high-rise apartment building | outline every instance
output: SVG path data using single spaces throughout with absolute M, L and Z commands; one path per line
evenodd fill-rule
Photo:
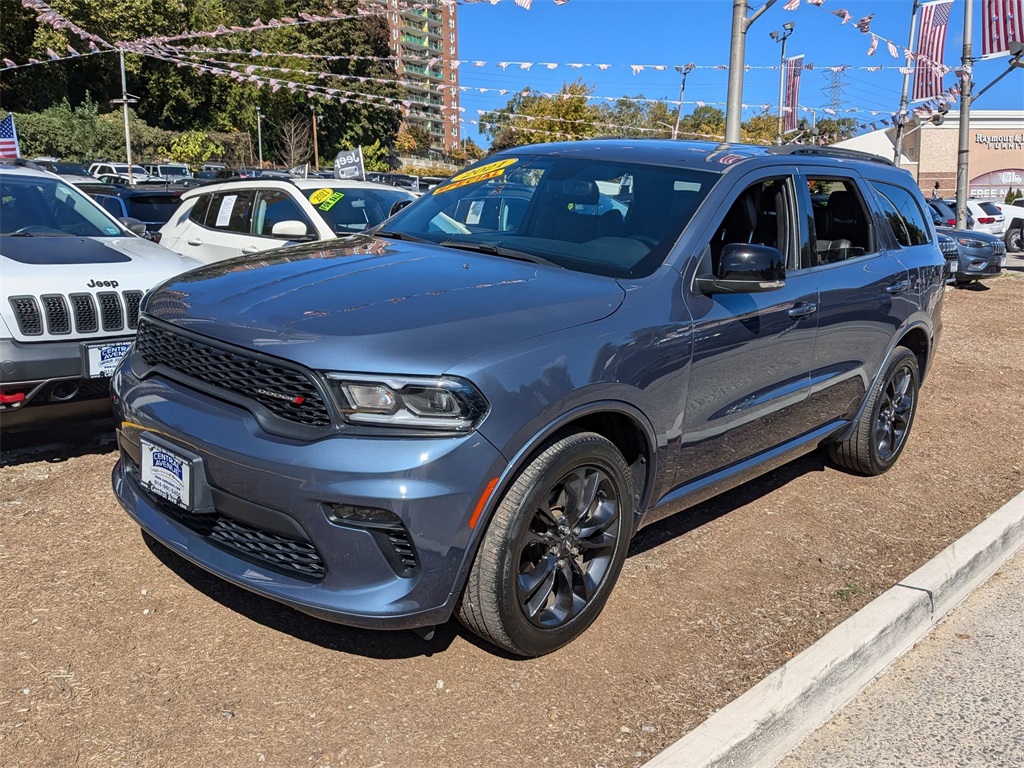
M 448 150 L 457 148 L 460 142 L 458 74 L 458 44 L 457 9 L 455 3 L 423 2 L 412 3 L 407 0 L 360 0 L 361 4 L 385 9 L 391 48 L 396 58 L 398 76 L 405 84 L 408 107 L 403 106 L 403 118 L 407 125 L 424 128 L 431 134 L 433 149 Z

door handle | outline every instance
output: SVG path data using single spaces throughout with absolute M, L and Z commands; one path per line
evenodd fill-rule
M 895 283 L 891 285 L 885 289 L 887 293 L 891 294 L 895 294 L 903 292 L 909 289 L 909 281 L 904 280 Z
M 241 253 L 246 255 L 258 253 L 260 249 L 255 246 L 245 246 L 241 248 Z
M 199 246 L 203 244 L 203 241 L 199 238 L 191 238 L 186 241 L 188 245 L 195 246 Z
M 788 315 L 793 318 L 803 317 L 804 316 L 809 315 L 815 312 L 817 308 L 815 303 L 806 302 L 798 304 L 789 310 L 788 311 Z

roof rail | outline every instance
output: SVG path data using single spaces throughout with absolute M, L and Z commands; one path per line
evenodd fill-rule
M 4 164 L 28 168 L 34 170 L 48 172 L 46 168 L 32 161 L 20 157 L 18 158 L 4 158 L 0 160 Z
M 264 181 L 285 181 L 297 186 L 297 179 L 289 176 L 250 177 L 236 176 L 216 179 L 201 180 L 212 184 L 244 182 L 250 183 Z
M 782 155 L 819 155 L 825 157 L 845 158 L 849 159 L 875 162 L 895 167 L 892 161 L 880 156 L 857 150 L 842 148 L 799 145 L 784 145 L 767 148 L 768 153 Z

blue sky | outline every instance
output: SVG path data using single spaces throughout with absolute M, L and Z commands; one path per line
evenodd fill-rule
M 510 96 L 496 93 L 500 88 L 513 92 L 527 86 L 543 92 L 556 92 L 563 83 L 582 76 L 598 97 L 642 96 L 678 100 L 679 75 L 673 70 L 663 72 L 648 68 L 634 75 L 629 65 L 674 65 L 693 62 L 699 67 L 688 75 L 684 101 L 725 102 L 728 71 L 705 68 L 728 63 L 732 0 L 571 0 L 559 7 L 550 0 L 534 0 L 530 11 L 503 0 L 495 6 L 486 2 L 459 6 L 459 59 L 488 62 L 483 68 L 462 64 L 459 84 L 489 92 L 465 91 L 460 96 L 464 120 L 478 120 L 477 111 L 504 107 Z M 796 27 L 787 44 L 787 57 L 802 53 L 817 69 L 803 72 L 799 104 L 812 109 L 830 106 L 831 96 L 823 91 L 830 83 L 823 66 L 849 65 L 842 76 L 841 105 L 862 111 L 844 115 L 866 124 L 897 111 L 903 75 L 897 69 L 903 62 L 892 58 L 883 39 L 873 57 L 867 55 L 872 36 L 857 31 L 854 21 L 873 12 L 871 31 L 904 47 L 909 35 L 912 0 L 828 0 L 819 8 L 803 2 L 796 11 L 785 11 L 786 0 L 779 0 L 748 30 L 743 102 L 753 104 L 778 103 L 780 46 L 768 34 L 790 20 Z M 1015 70 L 978 101 L 976 109 L 1024 109 L 1024 70 Z M 955 0 L 946 39 L 945 64 L 960 66 L 963 42 L 964 0 Z M 1006 70 L 1006 57 L 976 62 L 974 80 L 977 90 Z M 604 71 L 592 66 L 577 70 L 562 65 L 551 71 L 535 63 L 616 64 Z M 974 56 L 980 56 L 980 0 L 974 0 Z M 485 144 L 475 124 L 463 123 L 463 136 Z M 854 18 L 845 25 L 829 11 L 846 8 Z M 496 62 L 535 62 L 528 72 L 513 63 L 503 71 Z M 955 83 L 955 76 L 947 75 L 943 82 L 946 88 Z M 858 68 L 882 65 L 886 69 L 872 72 Z M 761 7 L 763 0 L 750 0 L 753 8 Z M 745 117 L 761 111 L 755 107 L 745 112 Z M 684 114 L 695 105 L 685 104 Z M 884 114 L 872 117 L 870 110 Z

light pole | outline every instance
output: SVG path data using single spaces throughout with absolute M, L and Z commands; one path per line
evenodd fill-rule
M 773 31 L 770 33 L 770 37 L 777 42 L 781 42 L 780 72 L 779 83 L 779 97 L 776 142 L 779 146 L 783 143 L 784 123 L 783 111 L 784 91 L 786 72 L 786 60 L 785 56 L 786 48 L 786 41 L 793 31 L 795 26 L 793 22 L 788 22 L 783 25 L 783 32 Z
M 134 177 L 132 167 L 132 159 L 128 107 L 129 104 L 137 103 L 138 99 L 130 94 L 126 92 L 126 75 L 124 59 L 124 51 L 119 51 L 121 83 L 122 87 L 122 98 L 110 101 L 113 104 L 121 104 L 123 107 L 123 115 L 126 149 L 126 158 L 128 170 L 129 185 L 134 185 Z
M 733 0 L 733 15 L 731 36 L 725 136 L 725 141 L 729 143 L 739 143 L 741 138 L 743 78 L 745 62 L 745 44 L 747 29 L 778 0 L 767 0 L 766 4 L 756 11 L 751 16 L 747 17 L 748 0 Z
M 973 30 L 973 0 L 965 0 L 964 35 L 961 76 L 961 104 L 959 116 L 959 134 L 956 185 L 956 228 L 965 230 L 967 224 L 968 166 L 970 146 L 969 139 L 971 96 L 971 84 L 973 72 L 972 42 Z
M 683 99 L 685 91 L 685 87 L 687 74 L 693 70 L 695 65 L 691 63 L 684 66 L 676 66 L 675 68 L 682 76 L 680 89 L 679 100 L 675 124 L 672 133 L 672 140 L 677 139 L 680 125 L 683 106 Z
M 909 87 L 911 69 L 908 65 L 902 83 L 901 98 L 896 123 L 893 161 L 898 167 L 900 163 L 900 157 L 902 153 L 902 144 L 907 116 L 907 111 Z M 919 3 L 918 0 L 914 0 L 912 11 L 912 18 L 910 28 L 910 38 L 907 47 L 908 51 L 913 49 Z
M 258 166 L 261 170 L 263 166 L 262 138 L 261 127 L 262 112 L 261 114 L 261 107 L 257 104 L 256 108 L 258 143 Z

